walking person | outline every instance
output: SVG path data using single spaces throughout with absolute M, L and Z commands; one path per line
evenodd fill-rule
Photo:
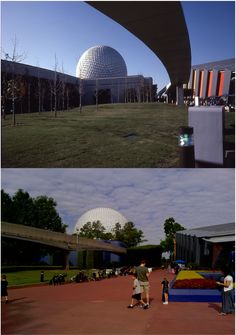
M 149 308 L 150 307 L 149 298 L 150 285 L 149 284 L 149 277 L 150 273 L 147 267 L 146 266 L 146 261 L 142 259 L 139 266 L 135 268 L 135 273 L 137 273 L 137 278 L 139 282 L 142 291 L 145 295 L 145 297 L 146 303 L 145 308 Z
M 219 282 L 217 282 L 218 285 L 223 286 L 222 295 L 222 310 L 220 314 L 220 315 L 224 316 L 224 315 L 233 313 L 235 310 L 234 306 L 233 291 L 233 278 L 229 273 L 229 271 L 225 270 L 223 272 L 225 277 L 223 283 Z
M 133 292 L 130 305 L 128 305 L 128 308 L 133 308 L 137 305 L 139 305 L 145 309 L 147 308 L 145 302 L 142 300 L 141 295 L 141 288 L 139 282 L 137 278 L 137 274 L 135 272 L 132 276 L 133 282 Z M 134 302 L 136 299 L 137 303 L 135 305 Z
M 169 282 L 165 277 L 161 283 L 162 287 L 162 296 L 163 304 L 166 304 L 164 305 L 168 304 L 168 296 Z
M 7 275 L 2 275 L 1 282 L 1 298 L 4 298 L 6 304 L 7 302 L 8 304 L 8 289 L 7 291 L 8 282 L 6 276 Z

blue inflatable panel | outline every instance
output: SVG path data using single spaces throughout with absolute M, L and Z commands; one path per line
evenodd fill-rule
M 222 301 L 221 297 L 221 293 L 219 290 L 209 289 L 169 289 L 169 301 L 176 302 L 220 302 Z

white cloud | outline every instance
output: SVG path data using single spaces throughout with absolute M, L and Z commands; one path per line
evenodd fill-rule
M 46 195 L 54 198 L 57 203 L 57 208 L 63 220 L 69 227 L 67 232 L 71 233 L 78 218 L 89 209 L 97 207 L 110 207 L 121 212 L 127 219 L 133 221 L 136 227 L 142 230 L 149 243 L 157 243 L 164 238 L 163 224 L 166 218 L 172 217 L 183 226 L 187 228 L 231 222 L 234 220 L 234 169 L 229 169 L 2 169 L 2 188 L 12 196 L 20 188 L 29 192 L 31 196 Z

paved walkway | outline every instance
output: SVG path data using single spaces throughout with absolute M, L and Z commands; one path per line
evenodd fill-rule
M 151 307 L 147 311 L 139 308 L 127 309 L 130 299 L 132 284 L 131 276 L 104 280 L 97 282 L 82 283 L 78 284 L 74 283 L 55 287 L 51 286 L 33 287 L 9 290 L 9 304 L 2 304 L 2 334 L 21 335 L 58 335 L 69 334 L 86 335 L 90 334 L 103 335 L 127 334 L 184 335 L 189 334 L 202 335 L 235 335 L 234 315 L 218 316 L 221 304 L 213 303 L 170 303 L 164 306 L 161 301 L 161 289 L 160 284 L 166 271 L 158 270 L 152 273 L 150 278 L 151 286 Z M 168 274 L 167 278 L 172 279 L 174 275 Z

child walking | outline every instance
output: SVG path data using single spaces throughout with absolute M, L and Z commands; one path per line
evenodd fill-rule
M 140 305 L 140 306 L 145 309 L 149 306 L 142 300 L 141 295 L 142 292 L 141 289 L 139 282 L 137 278 L 137 274 L 135 272 L 132 276 L 133 282 L 133 292 L 131 302 L 131 304 L 126 307 L 130 308 L 134 308 L 136 305 Z M 134 304 L 135 299 L 138 302 Z
M 8 292 L 7 290 L 8 282 L 6 278 L 6 275 L 2 275 L 1 284 L 1 298 L 4 298 L 6 304 L 7 302 L 8 304 Z
M 168 304 L 168 293 L 169 283 L 167 279 L 165 277 L 161 283 L 162 287 L 162 296 L 163 304 Z

